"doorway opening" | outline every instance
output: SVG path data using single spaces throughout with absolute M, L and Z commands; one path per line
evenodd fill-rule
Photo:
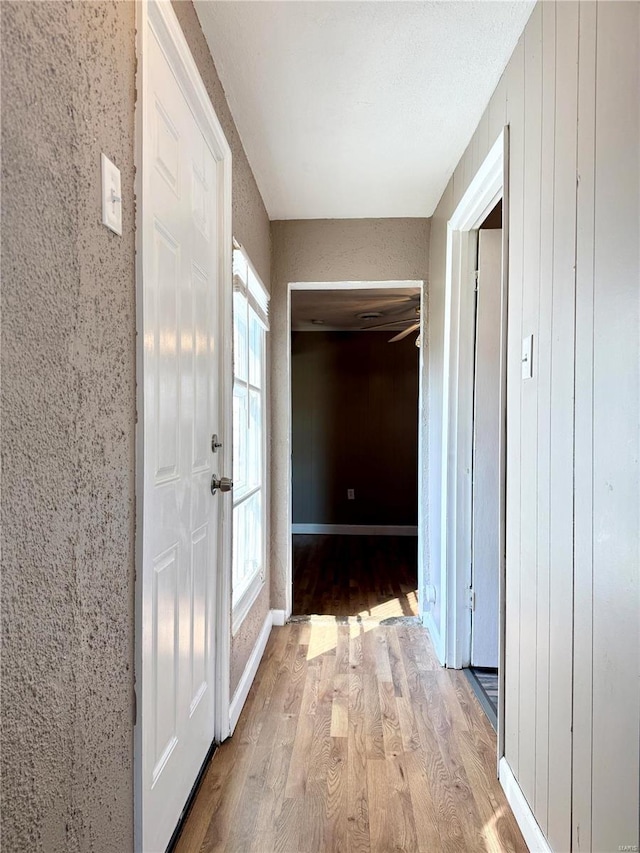
M 507 328 L 509 191 L 508 182 L 508 127 L 504 128 L 462 197 L 447 225 L 447 242 L 443 389 L 440 578 L 442 624 L 437 647 L 441 662 L 450 668 L 470 668 L 472 663 L 497 671 L 497 710 L 498 762 L 504 753 L 505 564 L 506 501 L 506 348 Z M 502 229 L 484 227 L 500 214 Z
M 421 487 L 419 474 L 421 387 L 423 354 L 419 343 L 424 320 L 422 281 L 401 282 L 355 282 L 290 285 L 290 383 L 291 479 L 292 617 L 297 619 L 324 618 L 382 622 L 401 619 L 419 621 L 422 566 L 419 510 Z

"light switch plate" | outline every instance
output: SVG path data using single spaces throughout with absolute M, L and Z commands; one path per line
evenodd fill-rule
M 522 379 L 531 379 L 533 376 L 533 335 L 527 335 L 522 342 Z
M 102 223 L 116 234 L 122 236 L 122 211 L 121 180 L 120 169 L 102 153 L 101 158 L 102 188 Z

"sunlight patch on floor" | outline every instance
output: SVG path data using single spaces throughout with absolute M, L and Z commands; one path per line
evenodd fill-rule
M 399 598 L 394 598 L 351 616 L 338 616 L 326 614 L 318 614 L 306 616 L 294 616 L 291 621 L 304 623 L 309 629 L 307 660 L 311 660 L 337 648 L 338 626 L 348 626 L 350 641 L 391 620 L 406 620 L 413 622 L 417 617 L 417 593 L 413 591 Z

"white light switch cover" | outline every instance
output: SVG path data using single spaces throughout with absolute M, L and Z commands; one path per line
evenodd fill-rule
M 531 379 L 533 376 L 533 335 L 527 335 L 522 342 L 522 379 Z
M 120 171 L 115 164 L 106 157 L 103 152 L 101 156 L 102 190 L 102 223 L 118 235 L 122 236 L 122 212 L 121 179 Z

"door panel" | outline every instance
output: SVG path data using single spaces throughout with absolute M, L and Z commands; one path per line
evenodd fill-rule
M 471 665 L 476 666 L 498 668 L 499 604 L 499 516 L 500 476 L 499 456 L 500 400 L 501 290 L 502 230 L 480 230 L 478 249 L 478 292 L 476 322 L 476 340 L 474 402 L 472 580 L 475 602 L 472 618 Z
M 218 221 L 217 163 L 150 26 L 147 41 L 148 94 L 145 99 L 144 178 L 145 225 L 144 244 L 151 256 L 143 277 L 144 383 L 144 475 L 142 617 L 142 845 L 145 852 L 165 850 L 214 737 L 214 620 L 220 499 L 210 494 L 212 470 L 211 433 L 221 431 L 218 423 L 219 351 L 217 344 L 218 262 L 215 228 Z

